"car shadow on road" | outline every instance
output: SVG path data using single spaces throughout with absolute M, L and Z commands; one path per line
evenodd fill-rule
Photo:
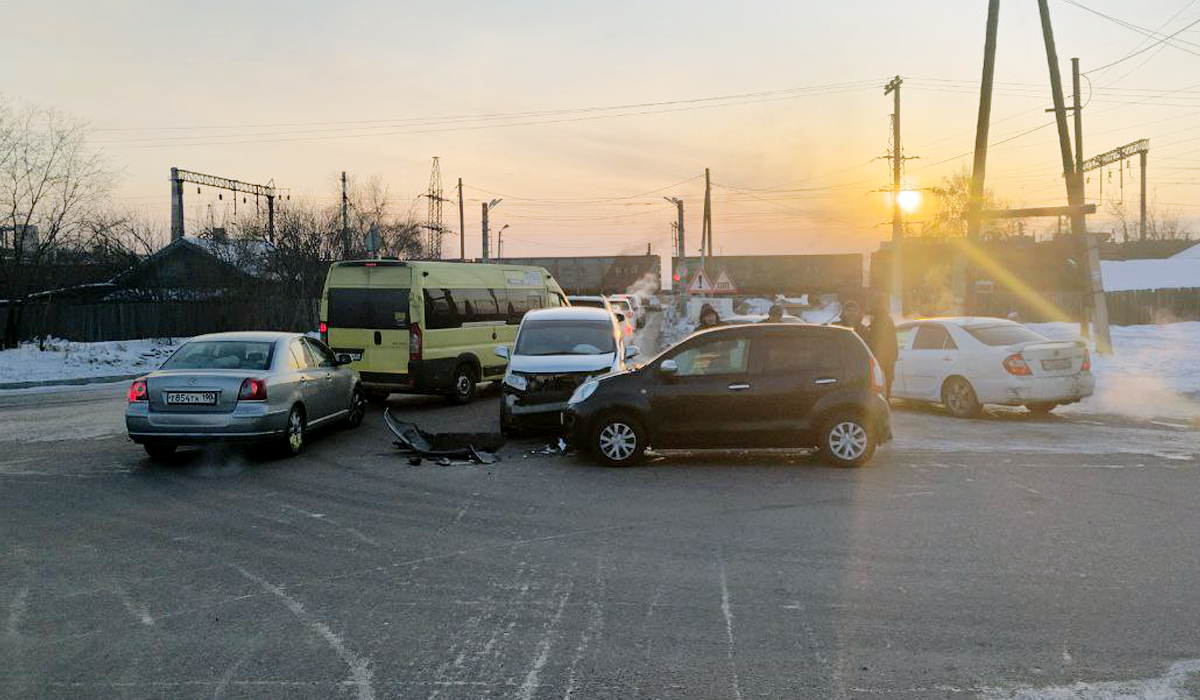
M 989 420 L 1019 423 L 1059 423 L 1070 422 L 1067 417 L 1053 413 L 1039 414 L 1020 407 L 1010 407 L 988 406 L 984 407 L 980 414 L 973 418 L 954 418 L 943 405 L 923 402 L 916 402 L 893 398 L 890 402 L 893 411 L 950 418 L 956 420 L 965 420 L 984 421 Z

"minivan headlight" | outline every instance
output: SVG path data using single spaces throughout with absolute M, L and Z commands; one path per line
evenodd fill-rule
M 598 382 L 594 379 L 589 379 L 578 387 L 572 394 L 568 401 L 568 404 L 577 404 L 589 398 L 595 391 L 598 386 Z
M 528 379 L 524 375 L 508 371 L 504 376 L 503 382 L 509 386 L 520 391 L 525 391 L 528 387 Z

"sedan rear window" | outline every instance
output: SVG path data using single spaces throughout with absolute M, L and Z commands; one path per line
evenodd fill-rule
M 270 366 L 273 344 L 269 342 L 223 341 L 193 341 L 184 344 L 162 365 L 162 369 L 231 369 L 266 370 Z
M 615 342 L 612 324 L 608 321 L 556 320 L 526 323 L 520 330 L 514 351 L 516 355 L 535 356 L 564 355 L 595 355 L 615 352 Z
M 989 346 L 1005 346 L 1020 343 L 1046 341 L 1046 337 L 1018 324 L 1001 324 L 1003 325 L 965 327 L 968 333 L 981 342 Z

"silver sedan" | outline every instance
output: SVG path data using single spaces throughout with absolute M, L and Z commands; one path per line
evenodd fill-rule
M 142 445 L 153 459 L 170 457 L 178 446 L 224 441 L 275 443 L 283 455 L 296 455 L 302 450 L 308 429 L 340 420 L 354 428 L 362 422 L 366 403 L 357 372 L 344 365 L 322 342 L 299 334 L 272 332 L 234 332 L 198 336 L 183 344 L 158 370 L 136 380 L 130 385 L 125 423 L 130 439 Z

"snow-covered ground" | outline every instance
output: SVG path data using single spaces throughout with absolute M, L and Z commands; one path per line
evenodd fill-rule
M 0 351 L 0 384 L 128 375 L 155 369 L 178 347 L 179 339 L 153 339 L 84 343 L 52 339 L 46 341 L 45 350 L 39 350 L 37 342 L 23 343 L 19 348 Z
M 1092 353 L 1092 370 L 1096 377 L 1096 394 L 1080 403 L 1059 410 L 1109 413 L 1139 417 L 1177 417 L 1200 420 L 1200 322 L 1183 322 L 1159 325 L 1112 326 L 1110 330 L 1115 351 L 1106 357 Z M 1079 338 L 1079 325 L 1064 323 L 1040 323 L 1027 325 L 1050 338 Z

